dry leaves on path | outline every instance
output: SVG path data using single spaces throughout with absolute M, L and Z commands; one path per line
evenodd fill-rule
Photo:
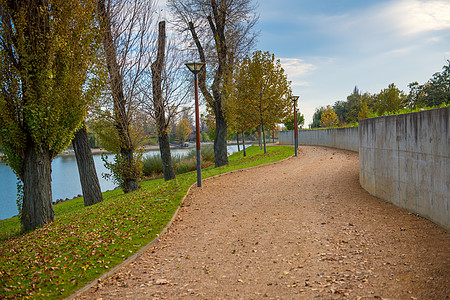
M 299 156 L 276 164 L 236 172 L 204 181 L 202 189 L 194 188 L 185 200 L 174 223 L 155 245 L 133 263 L 119 270 L 117 274 L 78 296 L 79 299 L 151 298 L 162 299 L 192 298 L 201 299 L 257 299 L 261 298 L 306 299 L 317 297 L 324 299 L 339 299 L 346 297 L 353 299 L 385 298 L 400 299 L 445 299 L 450 294 L 450 237 L 446 231 L 432 223 L 369 195 L 359 185 L 358 153 L 328 148 L 302 146 Z

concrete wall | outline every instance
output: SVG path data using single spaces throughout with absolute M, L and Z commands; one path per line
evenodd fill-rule
M 421 112 L 363 120 L 359 122 L 359 148 L 360 180 L 361 186 L 371 194 L 429 219 L 450 231 L 449 199 L 450 195 L 450 107 Z
M 359 142 L 358 127 L 351 127 L 349 128 L 326 129 L 318 130 L 299 130 L 299 145 L 318 145 L 331 147 L 355 151 L 359 151 Z M 294 144 L 294 131 L 284 131 L 279 133 L 279 144 Z
M 371 194 L 429 219 L 450 231 L 450 209 L 449 205 L 450 193 L 450 107 L 408 114 L 361 120 L 358 128 L 348 128 L 299 131 L 299 145 L 319 145 L 355 151 L 359 151 L 360 175 L 360 185 Z M 280 144 L 294 144 L 294 135 L 293 131 L 280 132 L 279 139 Z

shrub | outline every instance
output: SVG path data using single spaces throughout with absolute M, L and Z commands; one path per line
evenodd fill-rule
M 159 154 L 155 155 L 150 155 L 146 156 L 143 160 L 143 174 L 146 176 L 153 176 L 158 175 L 163 173 L 161 156 Z M 178 165 L 184 161 L 185 159 L 186 161 L 186 156 L 184 156 L 180 154 L 172 154 L 172 163 L 176 173 L 180 174 L 185 172 L 178 172 Z
M 192 149 L 185 155 L 177 154 L 172 156 L 172 161 L 174 169 L 176 174 L 180 174 L 188 172 L 196 169 L 196 149 Z M 143 160 L 143 174 L 146 176 L 157 176 L 163 173 L 162 167 L 162 163 L 160 155 L 147 155 Z M 202 160 L 202 168 L 209 166 L 214 162 L 214 149 L 213 145 L 204 145 L 201 150 Z
M 201 150 L 202 159 L 202 163 L 203 161 L 208 162 L 214 162 L 215 157 L 214 156 L 214 145 L 210 144 L 208 145 L 204 145 Z
M 163 172 L 162 167 L 161 155 L 147 155 L 143 160 L 143 173 L 145 176 L 149 176 L 162 173 Z

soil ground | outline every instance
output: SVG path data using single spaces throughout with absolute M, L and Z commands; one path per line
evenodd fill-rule
M 77 299 L 180 299 L 312 299 L 450 299 L 450 236 L 448 232 L 431 222 L 369 195 L 359 184 L 358 153 L 323 147 L 301 146 L 298 156 L 278 163 L 235 172 L 203 181 L 203 188 L 192 188 L 173 223 L 157 242 L 134 262 L 118 270 L 112 275 L 77 297 Z

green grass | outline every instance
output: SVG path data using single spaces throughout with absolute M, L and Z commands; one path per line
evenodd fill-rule
M 167 224 L 180 204 L 190 185 L 196 182 L 196 172 L 189 172 L 177 176 L 177 179 L 168 182 L 158 179 L 141 182 L 141 190 L 126 195 L 120 190 L 104 192 L 104 202 L 88 207 L 84 207 L 82 198 L 73 199 L 54 206 L 56 221 L 30 233 L 20 234 L 20 224 L 17 217 L 0 221 L 0 298 L 48 298 L 57 299 L 66 297 L 100 275 L 121 262 L 155 238 Z M 218 168 L 209 167 L 201 171 L 203 179 L 226 172 L 281 160 L 292 155 L 292 147 L 267 147 L 268 153 L 264 155 L 258 147 L 253 146 L 247 149 L 247 157 L 242 157 L 242 152 L 236 153 L 229 157 L 229 165 Z

